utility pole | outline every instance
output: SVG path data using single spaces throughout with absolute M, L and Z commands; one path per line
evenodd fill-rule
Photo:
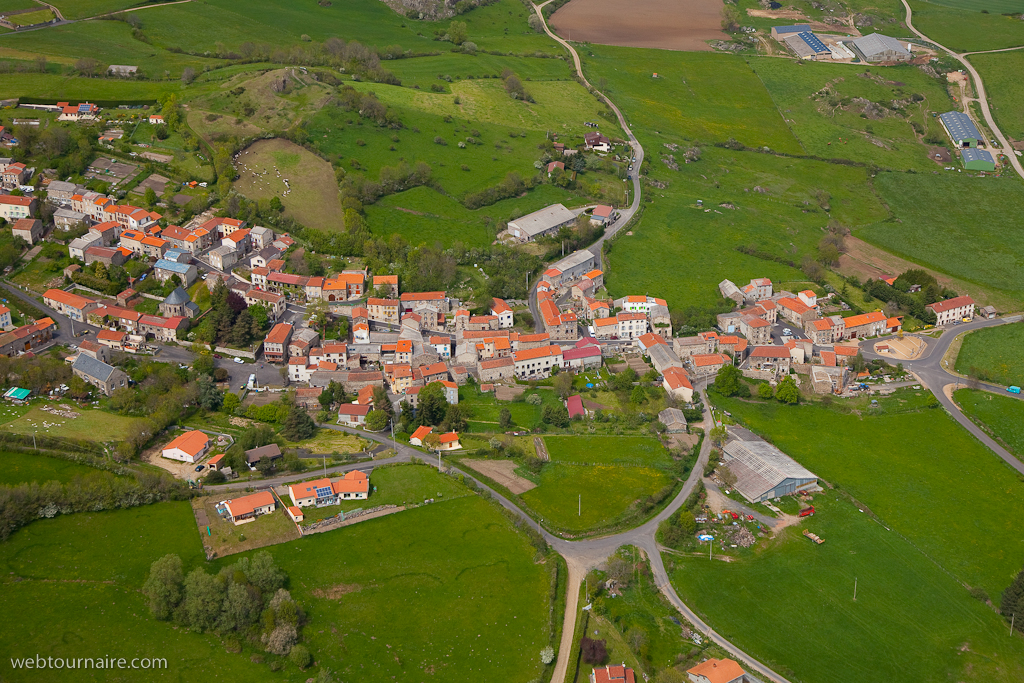
M 582 517 L 581 516 L 581 494 L 579 494 L 578 503 L 578 516 Z
M 855 588 L 854 593 L 853 600 L 856 601 L 857 589 L 857 585 L 858 581 L 856 577 L 855 578 Z
M 325 478 L 327 476 L 326 463 L 326 456 L 325 454 L 323 458 L 324 468 L 324 474 Z
M 712 559 L 713 538 L 712 538 L 709 544 L 709 561 L 713 560 Z

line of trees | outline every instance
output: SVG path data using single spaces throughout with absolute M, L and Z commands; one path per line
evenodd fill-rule
M 73 478 L 72 482 L 64 483 L 56 481 L 24 483 L 13 486 L 0 486 L 0 539 L 6 540 L 14 531 L 34 520 L 79 512 L 123 509 L 168 500 L 180 500 L 188 498 L 190 493 L 184 483 L 158 473 L 139 472 L 131 476 L 115 476 L 106 471 Z

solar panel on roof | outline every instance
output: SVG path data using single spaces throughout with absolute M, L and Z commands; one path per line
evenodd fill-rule
M 78 108 L 79 113 L 80 112 L 87 112 L 90 110 L 91 106 L 90 104 L 80 104 Z
M 329 497 L 332 493 L 332 487 L 318 487 L 316 490 L 316 498 L 322 498 Z
M 801 39 L 813 50 L 817 53 L 831 52 L 826 45 L 812 33 L 808 31 L 803 31 L 798 34 Z

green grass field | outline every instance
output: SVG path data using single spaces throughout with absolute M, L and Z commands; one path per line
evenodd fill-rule
M 798 62 L 773 58 L 750 59 L 751 65 L 788 121 L 795 135 L 808 153 L 824 158 L 842 158 L 897 169 L 913 168 L 930 170 L 936 165 L 927 158 L 927 148 L 921 144 L 911 124 L 918 123 L 927 135 L 946 138 L 939 122 L 929 114 L 933 111 L 944 112 L 955 107 L 946 91 L 945 81 L 927 76 L 915 66 L 903 66 L 880 69 L 822 62 Z M 855 103 L 853 99 L 866 100 L 884 106 L 885 118 L 874 120 L 862 117 L 863 104 Z M 898 109 L 892 109 L 892 100 L 908 103 Z M 919 103 L 911 100 L 917 95 L 924 97 Z
M 425 672 L 435 671 L 455 680 L 530 680 L 542 673 L 538 653 L 549 641 L 549 564 L 534 563 L 535 552 L 494 507 L 475 496 L 431 505 L 306 538 L 271 550 L 290 577 L 292 593 L 311 618 L 304 636 L 319 659 L 347 681 L 424 680 Z
M 428 498 L 433 498 L 439 501 L 447 501 L 470 494 L 468 490 L 451 479 L 442 475 L 428 465 L 419 466 L 400 466 L 376 468 L 370 473 L 371 495 L 365 500 L 349 500 L 338 505 L 319 508 L 303 508 L 304 518 L 302 525 L 308 525 L 315 521 L 335 516 L 341 511 L 346 512 L 357 509 L 365 509 L 382 505 L 418 505 Z
M 54 481 L 69 482 L 77 476 L 83 476 L 99 472 L 95 468 L 62 459 L 27 453 L 15 452 L 0 452 L 0 485 L 13 485 L 22 483 Z
M 493 393 L 481 393 L 476 385 L 460 387 L 460 405 L 467 411 L 472 431 L 485 432 L 500 432 L 498 423 L 501 410 L 506 407 L 510 412 L 512 420 L 512 429 L 532 429 L 540 424 L 543 405 L 559 405 L 560 402 L 555 392 L 545 389 L 538 389 L 525 392 L 523 401 L 505 402 L 498 401 Z M 525 397 L 533 393 L 542 397 L 542 404 L 536 406 L 525 402 Z
M 48 403 L 56 408 L 72 410 L 80 416 L 74 419 L 57 416 L 42 410 L 36 404 L 23 416 L 2 425 L 0 429 L 20 434 L 34 434 L 100 441 L 113 441 L 125 438 L 129 427 L 137 418 L 126 417 L 91 408 L 82 408 L 72 403 Z
M 545 465 L 538 479 L 539 485 L 519 496 L 541 517 L 545 526 L 579 532 L 608 526 L 627 514 L 641 500 L 656 493 L 671 482 L 670 478 L 659 470 L 647 467 L 623 467 L 607 465 L 584 466 L 550 463 Z
M 911 545 L 832 492 L 815 496 L 816 515 L 751 551 L 739 552 L 734 562 L 709 561 L 707 557 L 682 558 L 666 553 L 673 583 L 682 596 L 725 637 L 791 680 L 853 683 L 866 680 L 919 681 L 1007 682 L 1019 680 L 1024 676 L 1024 642 L 1007 636 L 1007 627 L 991 609 L 969 596 L 967 591 Z M 805 527 L 826 540 L 823 545 L 815 545 L 800 534 Z M 857 601 L 852 599 L 857 580 Z M 933 515 L 921 514 L 933 523 Z
M 1024 139 L 1024 94 L 1018 86 L 1017 76 L 1024 67 L 1024 50 L 1011 52 L 973 55 L 969 59 L 982 77 L 989 99 L 990 107 L 997 124 L 1005 135 L 1012 139 L 1019 140 Z
M 367 223 L 373 233 L 380 235 L 401 234 L 411 245 L 439 242 L 448 245 L 460 240 L 466 247 L 481 247 L 491 244 L 495 238 L 497 221 L 508 221 L 515 214 L 523 215 L 554 203 L 563 203 L 568 206 L 579 204 L 579 199 L 566 190 L 550 185 L 541 185 L 528 192 L 525 197 L 509 199 L 475 210 L 467 209 L 452 198 L 442 195 L 432 188 L 419 187 L 385 197 L 376 203 L 366 207 Z
M 605 281 L 612 297 L 647 292 L 665 298 L 671 307 L 707 305 L 719 298 L 718 283 L 727 278 L 737 283 L 755 277 L 768 277 L 775 281 L 805 279 L 798 269 L 738 252 L 736 246 L 752 246 L 800 264 L 803 253 L 813 253 L 829 217 L 820 207 L 820 196 L 826 196 L 832 217 L 850 226 L 883 220 L 885 211 L 873 198 L 865 169 L 705 146 L 699 163 L 680 164 L 678 173 L 654 161 L 650 176 L 670 184 L 665 190 L 649 187 L 644 192 L 653 202 L 645 205 L 644 216 L 631 235 L 620 234 L 612 244 Z M 655 261 L 648 258 L 653 252 L 663 256 Z M 697 207 L 696 200 L 703 200 L 706 211 Z M 679 263 L 694 263 L 693 267 L 679 268 Z M 730 203 L 735 209 L 718 207 Z
M 1024 385 L 1024 358 L 1019 351 L 1024 343 L 1024 323 L 1015 323 L 974 331 L 965 335 L 955 365 L 957 372 L 968 375 L 977 370 L 979 378 L 1007 385 Z
M 341 204 L 336 181 L 330 164 L 303 148 L 289 141 L 280 139 L 258 141 L 247 149 L 247 153 L 239 159 L 240 178 L 235 184 L 236 191 L 252 199 L 270 199 L 275 196 L 280 198 L 284 207 L 284 214 L 305 225 L 325 229 L 343 229 Z M 288 180 L 290 187 L 285 185 L 284 180 Z
M 53 5 L 58 8 L 66 19 L 78 19 L 97 16 L 126 9 L 132 7 L 146 4 L 146 1 L 134 0 L 57 0 Z
M 895 219 L 876 223 L 854 231 L 856 236 L 903 257 L 972 283 L 998 290 L 1019 300 L 1024 294 L 1024 265 L 1017 256 L 1024 248 L 1024 233 L 1003 228 L 1004 216 L 1024 210 L 1024 196 L 1020 194 L 1018 181 L 1011 178 L 969 178 L 952 172 L 941 175 L 881 173 L 875 178 L 874 186 Z M 970 196 L 970 211 L 963 211 L 963 201 Z
M 456 680 L 529 680 L 542 674 L 537 652 L 548 644 L 550 571 L 554 563 L 536 564 L 534 549 L 491 504 L 471 496 L 279 545 L 270 549 L 290 578 L 290 590 L 309 616 L 304 638 L 318 661 L 349 681 L 420 680 L 426 669 L 442 672 Z M 9 655 L 167 657 L 169 670 L 117 680 L 182 680 L 186 678 L 244 677 L 258 681 L 303 681 L 310 676 L 289 665 L 278 675 L 251 661 L 248 653 L 230 654 L 215 635 L 199 635 L 150 618 L 144 597 L 139 593 L 152 561 L 170 552 L 182 556 L 186 571 L 205 564 L 189 503 L 179 502 L 94 514 L 85 513 L 35 522 L 16 533 L 4 546 L 0 566 L 9 579 L 0 589 L 0 606 L 26 612 L 0 630 L 0 648 Z M 39 681 L 39 672 L 6 671 L 6 680 Z M 93 671 L 63 674 L 62 680 L 95 680 Z M 440 647 L 437 633 L 446 634 Z
M 680 142 L 679 137 L 704 143 L 734 139 L 748 146 L 766 146 L 781 152 L 800 154 L 805 152 L 782 118 L 777 107 L 755 73 L 742 58 L 710 53 L 697 53 L 634 49 L 591 45 L 589 55 L 584 49 L 585 72 L 589 81 L 605 93 L 625 112 L 631 125 L 645 136 L 640 139 L 646 149 L 655 150 L 664 142 Z M 661 133 L 671 137 L 660 139 Z
M 985 0 L 941 0 L 937 2 L 926 2 L 922 0 L 908 0 L 913 12 L 913 22 L 915 27 L 931 39 L 957 52 L 989 50 L 1023 45 L 1019 16 L 1023 9 L 1020 2 L 1012 0 L 996 0 L 992 2 Z M 1016 16 L 1004 16 L 1001 12 L 1015 12 Z M 982 8 L 989 12 L 982 14 Z
M 31 26 L 37 24 L 41 24 L 53 20 L 55 16 L 51 10 L 47 9 L 43 9 L 33 12 L 28 12 L 10 16 L 9 19 L 16 25 L 20 27 Z
M 600 436 L 574 435 L 572 436 L 545 436 L 544 441 L 552 462 L 571 463 L 631 464 L 649 466 L 662 466 L 671 464 L 671 460 L 666 450 L 657 439 L 651 437 L 633 436 Z
M 1024 456 L 1024 402 L 1014 397 L 997 395 L 986 391 L 963 389 L 959 389 L 954 394 L 955 401 L 962 407 L 964 413 L 976 421 L 982 423 L 993 437 L 1000 441 L 1007 449 L 1019 456 Z
M 1024 481 L 941 410 L 924 408 L 903 413 L 923 400 L 923 392 L 908 390 L 880 400 L 878 411 L 863 407 L 860 415 L 814 405 L 791 407 L 726 399 L 717 403 L 750 428 L 771 439 L 773 443 L 822 478 L 841 487 L 874 512 L 883 523 L 908 538 L 933 561 L 968 586 L 978 586 L 997 597 L 1021 568 L 1024 545 L 1014 522 L 1024 511 Z

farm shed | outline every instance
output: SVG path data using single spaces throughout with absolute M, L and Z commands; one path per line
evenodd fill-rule
M 820 56 L 831 56 L 831 51 L 822 41 L 809 31 L 802 31 L 804 32 L 786 35 L 784 39 L 784 43 L 801 58 L 813 60 Z
M 894 38 L 876 33 L 872 33 L 848 43 L 860 59 L 867 62 L 886 62 L 909 61 L 912 57 L 909 46 Z
M 774 40 L 781 42 L 783 42 L 786 36 L 811 31 L 811 28 L 809 24 L 798 24 L 800 25 L 782 26 L 776 26 L 771 28 L 771 35 Z
M 725 462 L 737 479 L 735 488 L 750 502 L 760 502 L 816 486 L 818 477 L 771 444 L 758 439 L 748 441 L 734 438 L 724 446 Z
M 972 148 L 977 147 L 979 141 L 983 139 L 979 130 L 967 114 L 957 111 L 950 111 L 940 115 L 939 119 L 955 146 L 959 148 Z
M 572 224 L 576 220 L 576 215 L 561 204 L 554 204 L 517 219 L 508 223 L 508 233 L 519 240 L 531 241 L 539 237 L 556 232 L 561 227 Z
M 975 148 L 965 148 L 960 150 L 963 164 L 965 169 L 983 171 L 994 171 L 996 166 L 993 156 L 988 151 Z

